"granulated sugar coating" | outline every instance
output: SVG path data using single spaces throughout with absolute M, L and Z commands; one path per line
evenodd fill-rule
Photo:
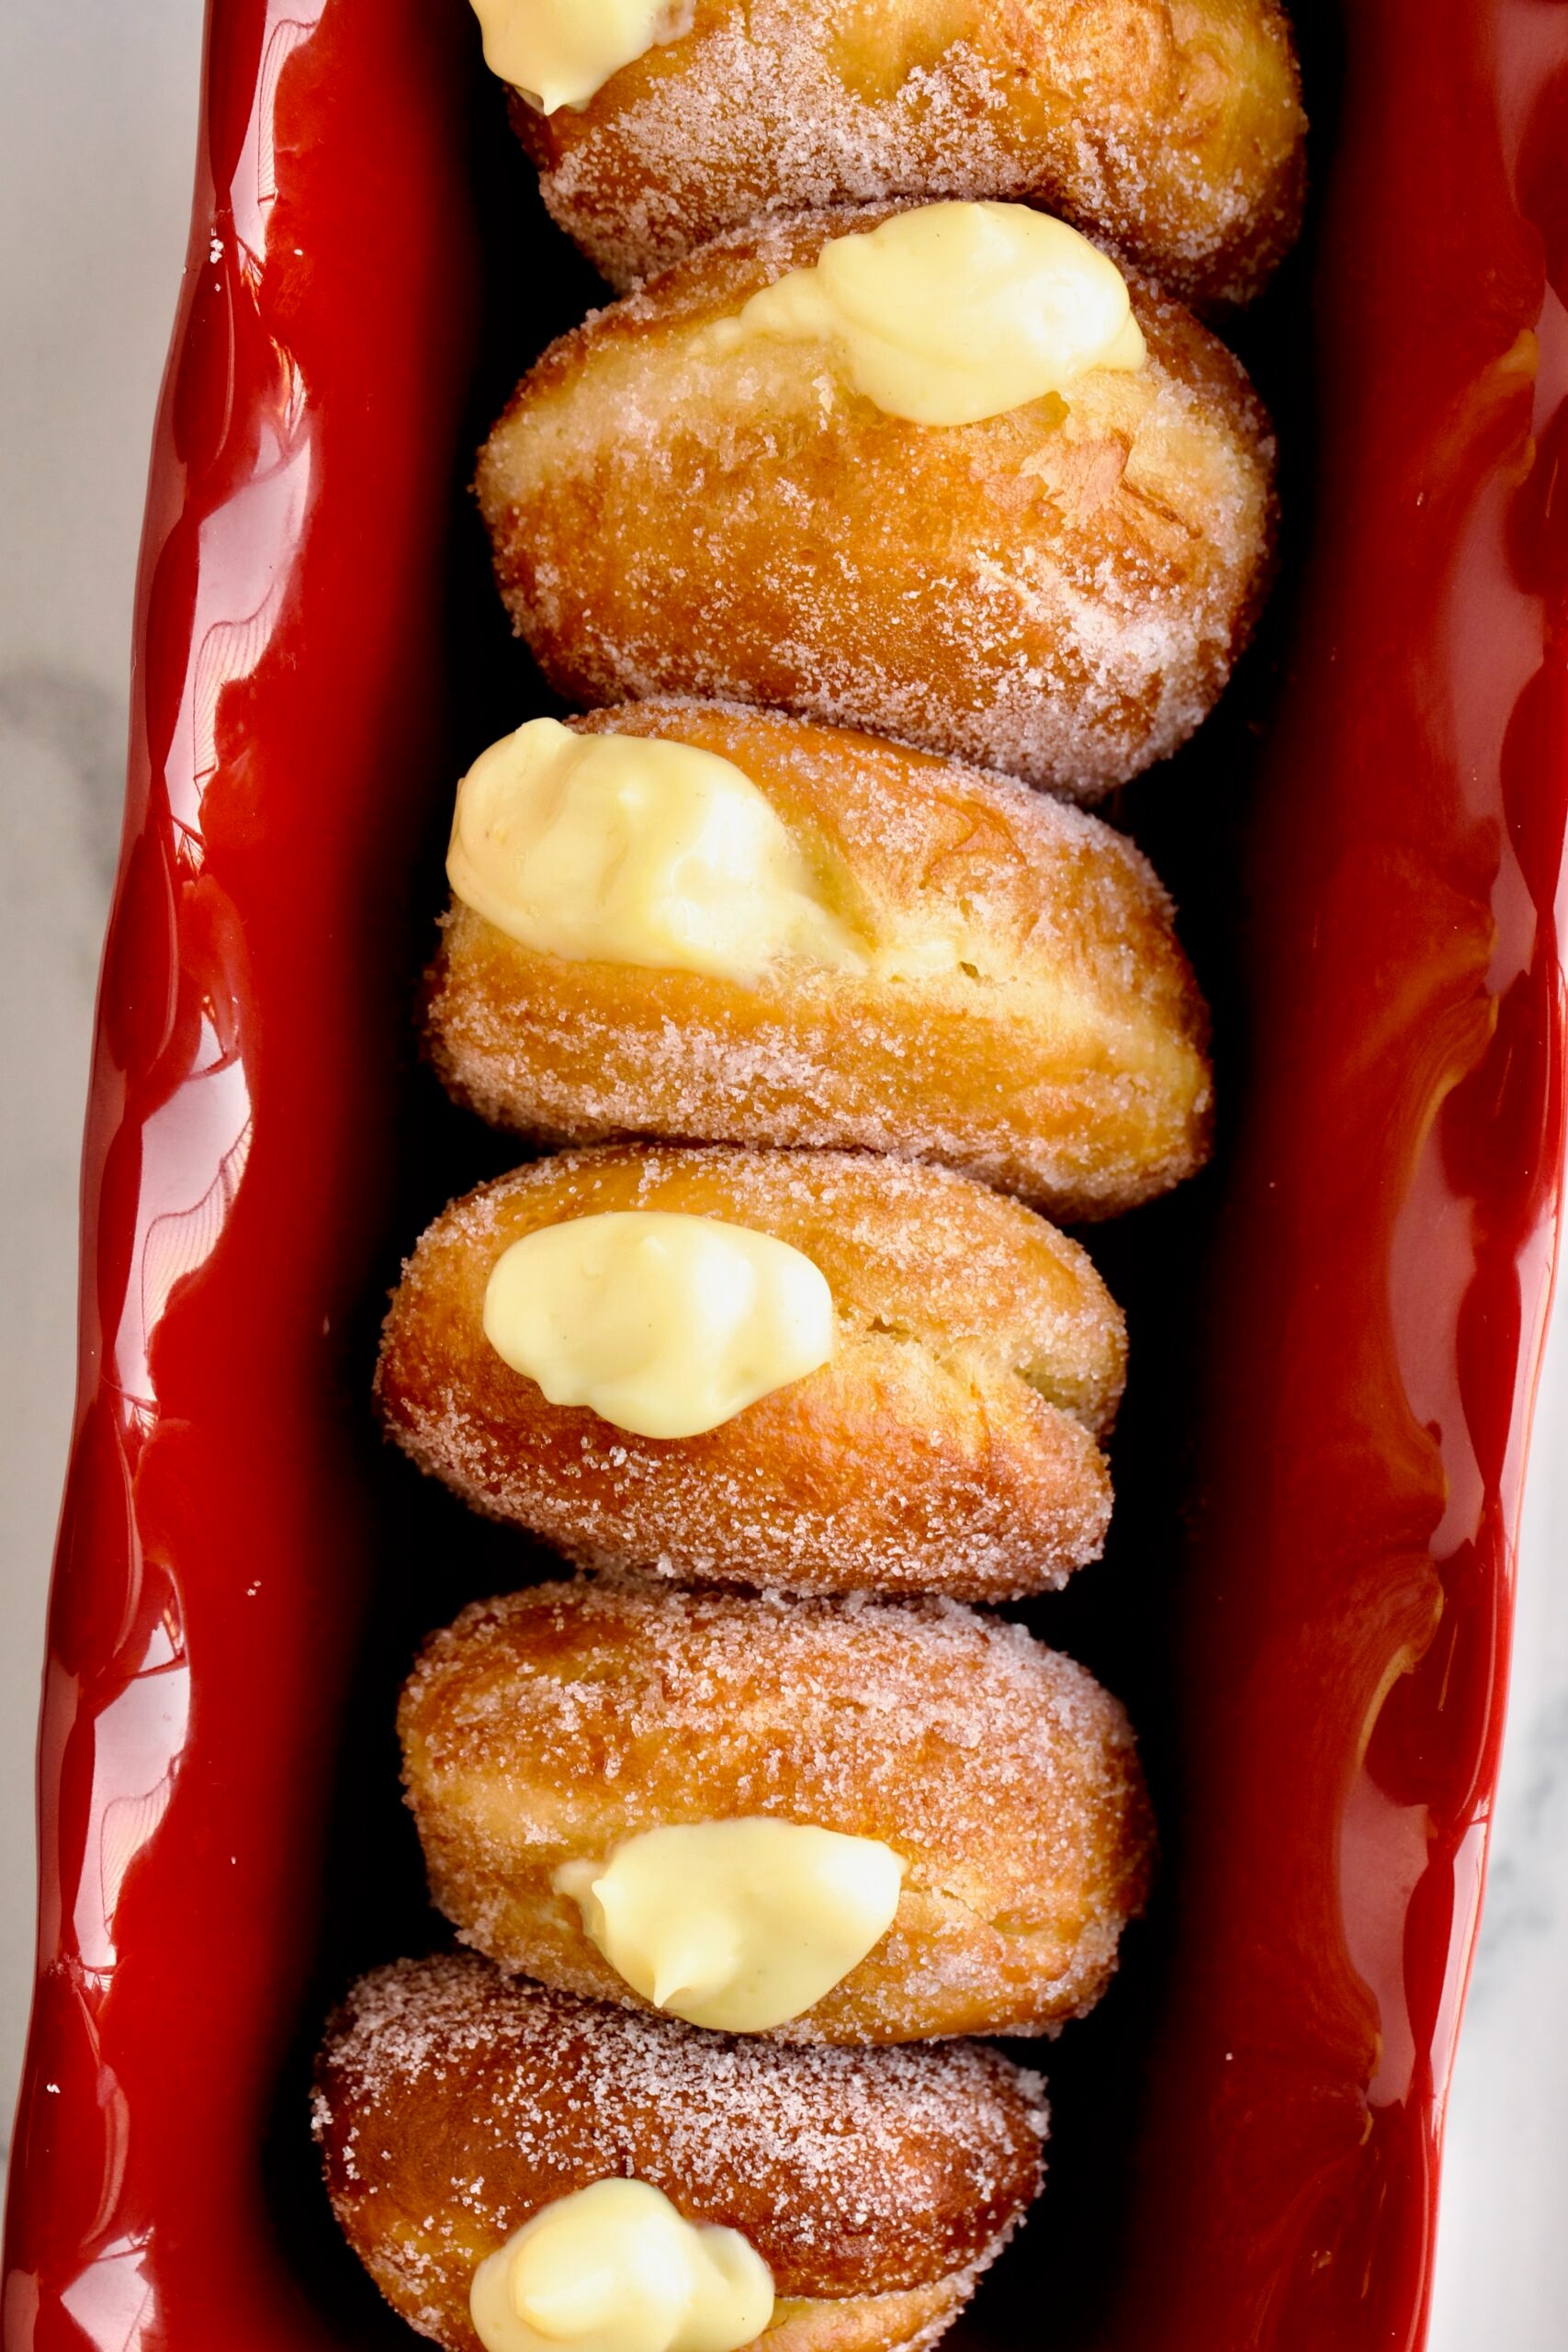
M 1082 1668 L 1010 1625 L 942 1600 L 906 1603 L 747 1598 L 619 1581 L 550 1585 L 470 1608 L 428 1643 L 400 1711 L 406 1781 L 437 1902 L 469 1943 L 506 1966 L 585 1995 L 641 2005 L 582 1932 L 577 1906 L 552 1890 L 552 1874 L 566 1860 L 604 1861 L 624 1838 L 672 1823 L 770 1816 L 886 1841 L 908 1864 L 897 1917 L 874 1950 L 805 2016 L 777 2030 L 785 2040 L 885 2042 L 960 2032 L 1048 2032 L 1094 2004 L 1110 1975 L 1123 1922 L 1142 1901 L 1151 1839 L 1146 1803 L 1124 1711 Z
M 1083 1250 L 1032 1212 L 949 1171 L 866 1155 L 612 1146 L 538 1161 L 455 1203 L 423 1236 L 387 1316 L 377 1388 L 389 1430 L 414 1458 L 483 1511 L 530 1528 L 583 1566 L 652 1567 L 679 1577 L 792 1589 L 944 1591 L 961 1599 L 1000 1599 L 1049 1588 L 1101 1550 L 1111 1506 L 1109 1470 L 1096 1440 L 1113 1416 L 1125 1369 L 1123 1321 Z M 495 1260 L 525 1233 L 582 1215 L 638 1209 L 710 1216 L 772 1234 L 809 1256 L 827 1278 L 837 1311 L 834 1359 L 698 1437 L 671 1441 L 637 1437 L 585 1409 L 553 1406 L 491 1347 L 481 1326 L 485 1288 Z
M 789 1146 L 854 1146 L 953 1165 L 1069 1218 L 1108 1216 L 1168 1188 L 1207 1156 L 1211 1102 L 1204 1009 L 1157 878 L 1129 841 L 1091 817 L 1016 783 L 863 735 L 741 707 L 654 700 L 571 722 L 579 732 L 676 740 L 729 761 L 759 788 L 805 854 L 822 900 L 865 949 L 863 968 L 834 968 L 795 954 L 749 978 L 568 958 L 534 949 L 459 903 L 449 915 L 427 1005 L 432 1057 L 451 1091 L 497 1125 L 578 1143 L 626 1135 Z
M 389 2300 L 420 2330 L 463 2352 L 478 2346 L 467 2316 L 468 2284 L 477 2265 L 545 2203 L 607 2177 L 637 2177 L 660 2189 L 688 2219 L 738 2228 L 770 2265 L 780 2297 L 817 2301 L 889 2296 L 941 2283 L 949 2311 L 1016 2225 L 1038 2188 L 1045 2112 L 1041 2081 L 978 2044 L 876 2051 L 803 2049 L 713 2035 L 506 1979 L 478 1959 L 446 1958 L 388 1967 L 361 1981 L 331 2027 L 318 2069 L 313 2121 L 338 2222 Z
M 1250 630 L 1266 584 L 1272 535 L 1273 445 L 1264 413 L 1237 362 L 1187 313 L 1139 279 L 1131 288 L 1150 357 L 1141 373 L 1095 369 L 1058 393 L 971 424 L 923 426 L 884 413 L 846 383 L 823 345 L 761 338 L 729 350 L 704 332 L 789 270 L 812 264 L 829 239 L 876 226 L 897 206 L 795 218 L 719 240 L 553 345 L 523 383 L 481 455 L 477 487 L 507 606 L 551 683 L 570 702 L 602 705 L 672 695 L 750 703 L 874 732 L 1091 799 L 1179 746 L 1213 707 Z
M 516 99 L 513 120 L 540 169 L 550 211 L 617 287 L 670 265 L 696 244 L 768 212 L 907 197 L 1027 198 L 1102 233 L 1189 300 L 1246 301 L 1295 235 L 1302 204 L 1303 126 L 1289 31 L 1276 0 L 698 0 L 681 13 L 682 34 L 621 71 L 585 106 L 543 118 Z

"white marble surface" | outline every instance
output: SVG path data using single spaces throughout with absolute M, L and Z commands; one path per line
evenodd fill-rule
M 30 1973 L 31 1764 L 43 1605 L 73 1385 L 76 1160 L 98 942 L 117 846 L 131 584 L 150 425 L 184 247 L 199 52 L 199 0 L 6 0 L 0 15 L 0 724 L 5 847 L 0 859 L 0 1097 L 11 1109 L 0 1143 L 4 1321 L 0 1335 L 0 1551 L 5 1632 L 0 1649 L 0 2113 L 9 2119 Z M 1547 1367 L 1521 1568 L 1515 1690 L 1486 1918 L 1453 2097 L 1432 2352 L 1491 2344 L 1513 2352 L 1560 2352 L 1568 2330 L 1568 1313 L 1562 1314 Z
M 4 1629 L 0 1648 L 0 2109 L 8 2132 L 32 1959 L 32 1765 L 44 1604 L 73 1385 L 77 1163 L 99 942 L 118 853 L 126 723 L 129 621 L 150 430 L 186 243 L 200 48 L 200 0 L 5 0 L 0 8 L 0 1569 Z

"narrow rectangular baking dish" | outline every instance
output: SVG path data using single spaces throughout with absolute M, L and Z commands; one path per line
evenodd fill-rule
M 1121 1689 L 1144 1728 L 1167 1838 L 1161 1894 L 1105 2010 L 1050 2053 L 1057 2122 L 1052 2189 L 967 2325 L 970 2339 L 1108 2352 L 1313 2352 L 1420 2345 L 1429 2289 L 1442 2110 L 1478 1910 L 1506 1671 L 1514 1536 L 1562 1171 L 1562 972 L 1554 911 L 1568 819 L 1568 10 L 1560 0 L 1361 0 L 1299 14 L 1316 130 L 1314 236 L 1243 339 L 1286 442 L 1287 560 L 1269 634 L 1214 726 L 1116 810 L 1173 882 L 1218 1017 L 1226 1126 L 1213 1175 L 1095 1241 L 1132 1309 L 1134 1357 L 1112 1554 L 1036 1622 Z M 503 631 L 459 497 L 474 442 L 518 370 L 595 292 L 525 191 L 457 0 L 211 0 L 191 252 L 155 443 L 139 595 L 126 840 L 104 968 L 86 1147 L 80 1396 L 51 1611 L 41 1746 L 40 1971 L 14 2166 L 4 2309 L 5 2352 L 297 2352 L 407 2343 L 331 2236 L 304 2126 L 302 2073 L 321 2010 L 352 1969 L 430 1940 L 412 1839 L 398 1813 L 388 1698 L 419 1630 L 516 1576 L 516 1547 L 416 1487 L 377 1445 L 364 1395 L 380 1293 L 423 1216 L 505 1153 L 441 1105 L 413 1060 L 412 989 L 434 912 L 450 782 L 476 746 L 543 705 Z

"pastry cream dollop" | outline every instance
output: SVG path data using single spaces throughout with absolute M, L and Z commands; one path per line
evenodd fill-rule
M 671 6 L 671 0 L 471 0 L 482 29 L 485 59 L 491 71 L 518 90 L 532 107 L 547 115 L 562 107 L 583 106 L 618 70 L 690 27 L 691 6 Z
M 867 961 L 850 932 L 824 904 L 805 855 L 757 786 L 733 763 L 685 743 L 628 736 L 576 734 L 549 718 L 532 720 L 483 753 L 460 784 L 446 869 L 456 896 L 491 923 L 533 950 L 562 957 L 695 971 L 744 981 L 755 979 L 778 956 L 797 955 L 838 969 Z
M 856 390 L 886 413 L 925 424 L 953 425 L 978 421 L 1062 391 L 1093 369 L 1141 370 L 1147 352 L 1122 274 L 1113 262 L 1066 223 L 1017 203 L 952 201 L 901 211 L 873 230 L 831 239 L 814 265 L 786 274 L 712 330 L 713 348 L 728 351 L 764 337 L 818 342 L 829 347 Z
M 485 1336 L 508 1365 L 535 1381 L 552 1404 L 586 1407 L 623 1430 L 649 1438 L 693 1437 L 728 1420 L 747 1406 L 827 1363 L 834 1349 L 835 1315 L 828 1282 L 810 1258 L 773 1236 L 703 1216 L 653 1210 L 596 1214 L 539 1228 L 513 1244 L 496 1260 L 482 1306 Z
M 658 2188 L 635 2178 L 605 2178 L 544 2207 L 479 2267 L 470 2284 L 470 2317 L 486 2352 L 736 2352 L 763 2332 L 772 2315 L 775 2293 L 770 2269 L 741 2233 L 727 2227 L 689 2223 Z
M 762 2031 L 805 2013 L 856 1966 L 883 1937 L 897 1911 L 906 1864 L 886 1843 L 768 1816 L 658 1827 L 626 1839 L 602 1863 L 573 1861 L 556 1871 L 552 1884 L 579 1906 L 588 1937 L 628 1984 L 657 2007 L 698 2026 L 735 2032 Z

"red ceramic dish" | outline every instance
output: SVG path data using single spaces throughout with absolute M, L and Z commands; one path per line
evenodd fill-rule
M 1563 982 L 1553 914 L 1568 808 L 1568 10 L 1560 0 L 1364 0 L 1303 25 L 1317 130 L 1315 239 L 1244 337 L 1285 430 L 1293 544 L 1269 644 L 1194 750 L 1121 811 L 1175 882 L 1219 1015 L 1230 1130 L 1214 1174 L 1095 1240 L 1133 1315 L 1135 1353 L 1113 1553 L 1038 1622 L 1123 1689 L 1143 1724 L 1168 1836 L 1165 1886 L 1111 2001 L 1051 2054 L 1058 2112 L 1053 2188 L 969 2325 L 971 2336 L 1114 2352 L 1404 2352 L 1425 2331 L 1443 2100 L 1475 1925 L 1506 1675 L 1514 1530 L 1562 1167 Z M 352 1969 L 432 1939 L 397 1798 L 389 1700 L 417 1631 L 518 1575 L 517 1547 L 419 1486 L 375 1445 L 364 1396 L 379 1290 L 426 1213 L 505 1157 L 412 1067 L 411 998 L 434 907 L 450 782 L 468 751 L 539 703 L 503 640 L 474 535 L 448 544 L 467 455 L 512 375 L 592 294 L 525 197 L 459 0 L 214 0 L 191 257 L 155 447 L 139 601 L 126 847 L 107 952 L 86 1148 L 81 1394 L 51 1614 L 39 1771 L 43 1889 L 38 1996 L 17 2141 L 4 2307 L 6 2352 L 299 2352 L 407 2343 L 331 2236 L 304 2132 L 301 2071 L 322 2009 Z

